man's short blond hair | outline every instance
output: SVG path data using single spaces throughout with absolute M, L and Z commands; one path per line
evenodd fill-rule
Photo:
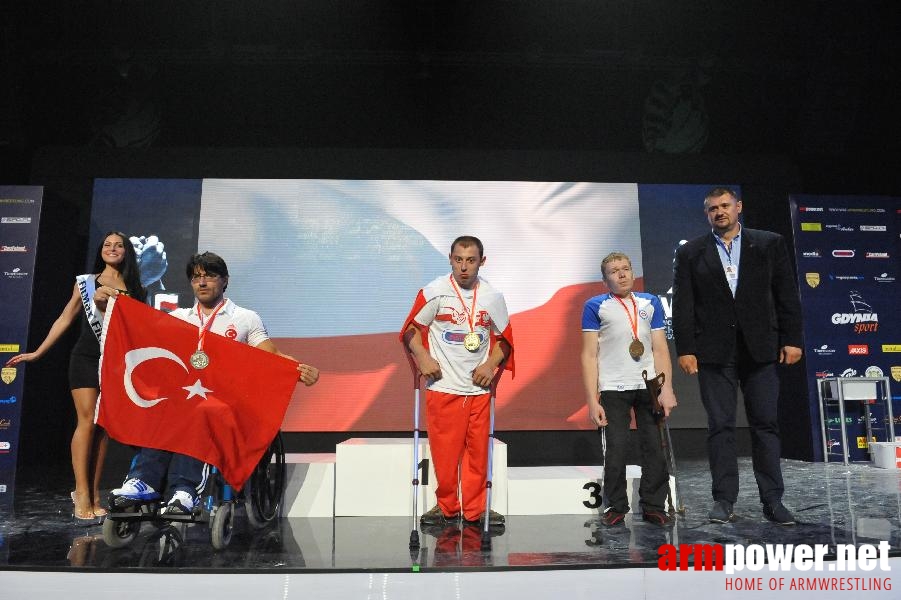
M 617 260 L 624 260 L 628 262 L 630 267 L 632 266 L 630 257 L 624 253 L 620 252 L 612 252 L 603 259 L 601 263 L 602 273 L 603 276 L 606 277 L 606 266 L 611 262 Z

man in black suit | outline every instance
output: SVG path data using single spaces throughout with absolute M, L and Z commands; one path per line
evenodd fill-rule
M 742 227 L 739 221 L 742 203 L 731 189 L 716 188 L 707 195 L 703 204 L 713 232 L 687 242 L 677 250 L 674 268 L 674 288 L 673 327 L 680 368 L 689 375 L 698 374 L 702 401 L 708 416 L 708 447 L 714 505 L 709 514 L 710 522 L 725 523 L 734 520 L 733 508 L 738 492 L 738 474 L 735 435 L 737 392 L 740 384 L 751 431 L 753 467 L 765 518 L 784 525 L 796 523 L 791 513 L 782 503 L 784 488 L 780 463 L 781 448 L 777 415 L 779 383 L 776 361 L 788 365 L 796 363 L 801 357 L 801 306 L 784 238 L 775 233 Z

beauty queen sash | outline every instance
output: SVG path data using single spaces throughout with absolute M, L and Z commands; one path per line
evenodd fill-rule
M 76 275 L 76 280 L 81 298 L 84 311 L 88 322 L 99 342 L 101 336 L 102 320 L 100 312 L 93 303 L 92 299 L 96 289 L 96 276 L 93 274 Z

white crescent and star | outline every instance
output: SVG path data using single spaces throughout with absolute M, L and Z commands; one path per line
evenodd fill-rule
M 144 408 L 149 408 L 168 398 L 165 397 L 153 399 L 146 399 L 141 396 L 134 387 L 132 380 L 133 370 L 146 361 L 159 358 L 171 360 L 188 372 L 187 366 L 178 356 L 166 349 L 157 347 L 145 347 L 128 351 L 125 356 L 125 362 L 124 385 L 126 393 L 131 401 L 138 406 Z M 181 387 L 188 392 L 187 399 L 197 396 L 207 399 L 206 393 L 214 391 L 204 387 L 198 378 L 193 385 Z

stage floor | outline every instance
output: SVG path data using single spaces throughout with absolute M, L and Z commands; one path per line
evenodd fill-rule
M 829 544 L 876 544 L 887 540 L 892 556 L 901 556 L 901 472 L 860 464 L 845 465 L 784 461 L 785 503 L 794 513 L 799 524 L 788 528 L 763 519 L 748 458 L 741 461 L 741 496 L 736 506 L 737 522 L 725 525 L 711 524 L 705 519 L 711 503 L 709 495 L 710 478 L 705 461 L 684 461 L 679 464 L 680 486 L 687 510 L 673 528 L 660 528 L 630 515 L 622 525 L 605 528 L 595 516 L 576 515 L 508 516 L 506 527 L 491 538 L 491 550 L 481 550 L 480 528 L 456 526 L 422 531 L 419 552 L 408 549 L 412 521 L 401 517 L 284 518 L 256 532 L 241 519 L 237 522 L 233 539 L 226 550 L 213 552 L 206 525 L 160 529 L 145 523 L 138 538 L 127 548 L 110 549 L 103 541 L 100 526 L 82 527 L 73 524 L 67 489 L 50 489 L 44 484 L 24 483 L 18 487 L 14 514 L 0 517 L 0 569 L 68 570 L 73 568 L 99 571 L 188 569 L 193 571 L 268 572 L 369 572 L 450 571 L 471 570 L 656 568 L 661 544 Z

